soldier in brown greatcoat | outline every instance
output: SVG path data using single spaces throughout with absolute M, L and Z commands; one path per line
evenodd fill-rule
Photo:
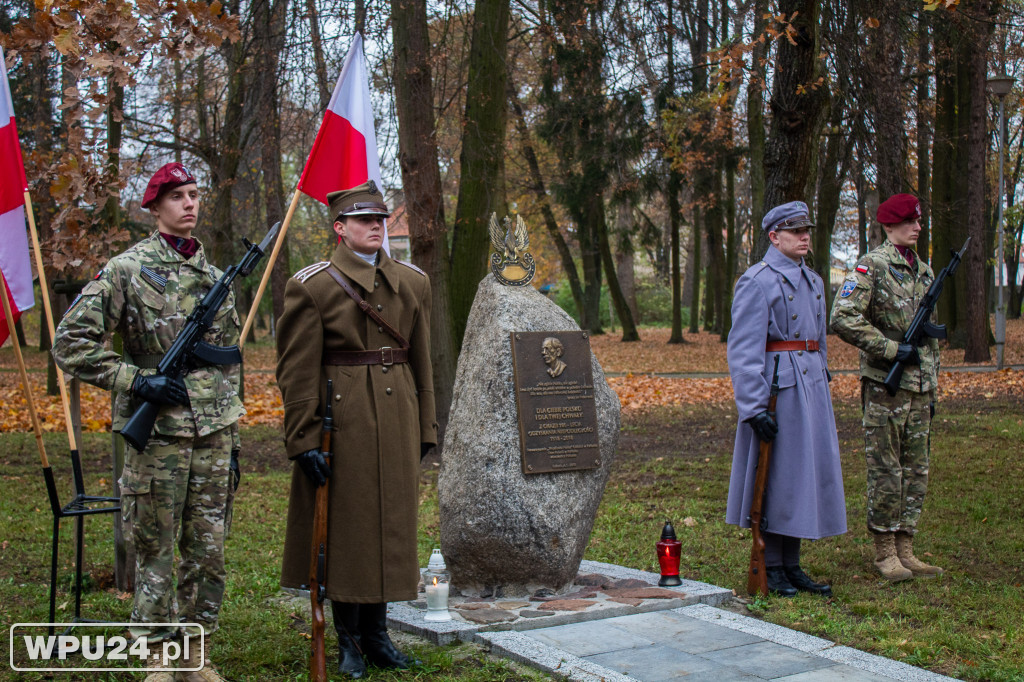
M 315 489 L 330 477 L 326 593 L 330 599 L 340 646 L 339 671 L 359 679 L 366 671 L 365 661 L 383 667 L 407 668 L 410 661 L 393 646 L 386 632 L 386 602 L 416 599 L 418 582 L 417 539 L 418 481 L 421 455 L 438 442 L 429 346 L 430 285 L 427 276 L 412 265 L 391 259 L 381 247 L 387 209 L 373 182 L 328 195 L 339 242 L 330 260 L 300 270 L 286 285 L 285 306 L 277 327 L 278 360 L 277 377 L 284 403 L 286 452 L 294 462 L 281 585 L 293 588 L 308 583 L 311 535 Z M 321 411 L 325 399 L 333 400 L 333 461 L 329 469 L 319 452 Z M 377 320 L 362 310 L 344 286 L 368 303 Z M 325 396 L 327 379 L 333 380 L 332 396 Z

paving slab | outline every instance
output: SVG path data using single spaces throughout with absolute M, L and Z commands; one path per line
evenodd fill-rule
M 597 586 L 593 604 L 580 611 L 540 611 L 541 601 L 491 599 L 487 606 L 517 615 L 509 622 L 482 624 L 467 621 L 453 608 L 453 621 L 427 622 L 422 601 L 390 604 L 387 622 L 391 628 L 411 632 L 441 645 L 457 640 L 478 642 L 492 652 L 566 679 L 588 682 L 660 681 L 678 679 L 696 682 L 783 680 L 790 682 L 880 682 L 896 680 L 907 682 L 935 682 L 952 679 L 902 663 L 716 607 L 732 598 L 731 590 L 686 580 L 677 590 L 680 598 L 639 600 L 638 604 L 615 602 L 614 587 L 610 595 Z M 600 575 L 614 581 L 629 580 L 655 586 L 659 575 L 604 563 L 584 561 L 580 565 L 581 582 L 600 582 Z M 566 589 L 567 594 L 580 589 L 579 585 Z

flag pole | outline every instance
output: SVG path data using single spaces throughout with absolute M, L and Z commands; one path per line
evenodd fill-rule
M 28 380 L 28 375 L 18 339 L 14 329 L 15 322 L 7 293 L 7 287 L 0 282 L 0 296 L 9 332 L 9 337 L 12 342 L 19 368 L 25 395 L 43 469 L 49 468 L 48 460 L 43 442 L 42 434 Z
M 244 324 L 238 344 L 240 348 L 244 347 L 245 342 L 254 320 L 258 307 L 282 245 L 285 239 L 290 222 L 296 209 L 301 192 L 297 187 L 283 221 L 281 227 L 259 285 L 253 302 Z
M 28 221 L 40 284 L 41 294 L 51 345 L 55 337 L 55 328 L 48 287 L 45 275 L 38 234 L 34 219 L 34 214 L 30 192 L 25 189 L 24 196 L 26 215 Z M 70 403 L 62 370 L 55 364 L 57 383 L 59 388 L 69 442 L 70 450 L 77 451 L 78 447 L 70 412 Z

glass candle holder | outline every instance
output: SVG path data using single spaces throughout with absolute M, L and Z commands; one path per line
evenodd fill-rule
M 430 621 L 447 621 L 452 619 L 448 609 L 450 585 L 450 577 L 439 549 L 435 548 L 432 552 L 424 578 L 427 609 L 425 620 Z

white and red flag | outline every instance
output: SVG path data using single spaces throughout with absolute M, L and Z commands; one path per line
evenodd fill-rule
M 0 272 L 10 300 L 15 322 L 21 313 L 34 305 L 33 281 L 27 233 L 24 194 L 27 188 L 27 184 L 15 122 L 11 95 L 2 48 L 0 48 Z M 0 314 L 0 346 L 8 338 L 9 331 L 5 317 Z
M 371 179 L 380 187 L 381 177 L 374 127 L 374 121 L 364 57 L 362 35 L 357 33 L 346 58 L 339 78 L 298 185 L 301 191 L 324 204 L 328 204 L 326 196 L 329 192 L 352 188 Z
M 327 205 L 327 194 L 334 191 L 348 189 L 373 180 L 378 188 L 382 188 L 380 165 L 375 134 L 373 114 L 361 34 L 357 33 L 344 62 L 342 70 L 298 184 L 298 190 Z M 390 254 L 388 239 L 385 234 L 384 248 Z

